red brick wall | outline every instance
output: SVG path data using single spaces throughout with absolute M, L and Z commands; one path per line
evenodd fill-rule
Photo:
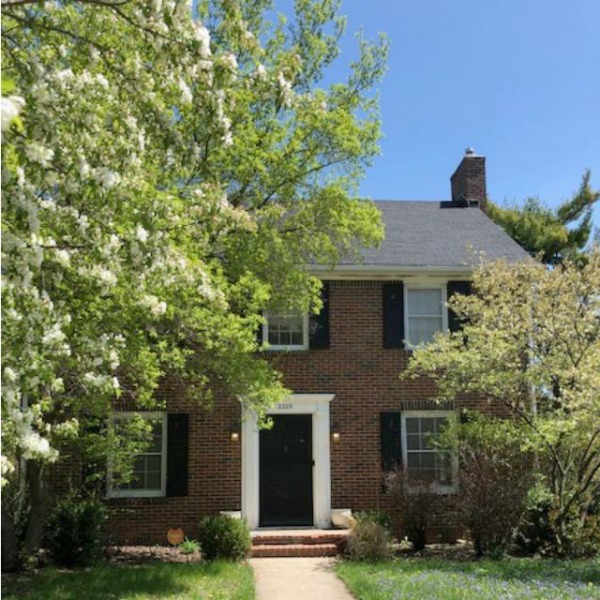
M 409 354 L 406 350 L 383 349 L 382 311 L 382 282 L 356 282 L 332 281 L 330 285 L 330 349 L 271 354 L 271 360 L 284 374 L 285 384 L 295 393 L 334 393 L 335 397 L 331 404 L 331 424 L 341 435 L 341 441 L 331 444 L 332 488 L 332 507 L 357 509 L 393 508 L 393 499 L 382 491 L 380 444 L 380 412 L 436 408 L 431 399 L 436 387 L 429 381 L 403 381 L 398 377 L 406 366 Z M 184 400 L 184 390 L 172 383 L 166 383 L 161 393 L 167 398 L 169 412 L 190 413 L 189 464 L 189 494 L 183 498 L 110 500 L 110 504 L 114 511 L 109 523 L 108 531 L 116 541 L 134 543 L 162 543 L 169 527 L 182 527 L 188 536 L 195 536 L 198 522 L 202 516 L 224 510 L 239 510 L 241 503 L 241 467 L 240 444 L 230 440 L 229 427 L 240 420 L 240 408 L 236 401 L 220 399 L 210 413 Z M 450 522 L 452 499 L 440 498 Z M 462 398 L 458 405 L 475 407 L 478 403 Z
M 486 210 L 487 193 L 486 186 L 485 157 L 471 153 L 467 153 L 462 160 L 455 172 L 451 177 L 451 184 L 452 200 L 458 202 L 466 200 L 478 200 L 482 210 Z

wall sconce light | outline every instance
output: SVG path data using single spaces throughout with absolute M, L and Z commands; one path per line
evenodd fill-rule
M 332 433 L 332 441 L 335 443 L 339 443 L 341 439 L 341 434 L 337 431 L 333 432 Z
M 235 425 L 232 425 L 229 429 L 230 438 L 231 442 L 239 442 L 240 438 L 240 432 L 239 427 L 236 423 Z

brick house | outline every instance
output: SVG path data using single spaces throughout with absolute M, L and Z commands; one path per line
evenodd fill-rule
M 330 528 L 332 508 L 394 510 L 394 501 L 382 487 L 382 468 L 397 462 L 410 471 L 426 472 L 438 486 L 443 517 L 437 525 L 442 532 L 452 526 L 452 505 L 456 498 L 456 472 L 452 463 L 427 446 L 428 437 L 439 429 L 449 412 L 463 406 L 477 407 L 477 401 L 466 398 L 442 407 L 431 400 L 436 388 L 431 380 L 405 381 L 399 379 L 414 345 L 430 340 L 435 331 L 458 327 L 444 303 L 452 293 L 468 291 L 470 273 L 480 250 L 490 259 L 524 260 L 526 253 L 486 216 L 485 158 L 468 150 L 451 179 L 451 201 L 379 201 L 387 236 L 379 249 L 365 251 L 363 263 L 343 262 L 333 270 L 316 269 L 323 282 L 324 308 L 320 315 L 269 315 L 261 333 L 269 345 L 269 356 L 294 394 L 271 410 L 275 425 L 270 431 L 258 431 L 253 414 L 243 414 L 236 399 L 219 398 L 210 412 L 189 403 L 177 382 L 165 380 L 161 393 L 167 401 L 167 412 L 148 414 L 156 423 L 155 443 L 136 463 L 137 482 L 126 487 L 108 489 L 112 509 L 108 529 L 114 541 L 133 543 L 164 543 L 167 529 L 178 526 L 194 538 L 199 518 L 222 511 L 240 512 L 251 528 L 288 526 Z

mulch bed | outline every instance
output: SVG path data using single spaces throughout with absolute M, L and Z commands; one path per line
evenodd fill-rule
M 109 562 L 116 563 L 139 563 L 153 561 L 168 563 L 194 563 L 201 562 L 202 558 L 199 552 L 184 554 L 176 547 L 155 545 L 157 546 L 110 546 L 105 548 L 105 555 Z

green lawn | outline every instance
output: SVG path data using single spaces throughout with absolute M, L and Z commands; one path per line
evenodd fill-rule
M 342 561 L 337 566 L 335 570 L 358 600 L 471 600 L 515 600 L 520 599 L 543 600 L 600 600 L 600 560 L 586 561 L 559 561 L 528 559 L 507 559 L 500 561 L 465 562 L 422 558 L 405 558 L 379 564 Z
M 73 571 L 61 571 L 54 569 L 46 569 L 31 577 L 3 578 L 2 593 L 3 600 L 15 599 L 26 600 L 158 600 L 166 599 L 187 600 L 253 600 L 255 596 L 253 573 L 250 565 L 221 562 L 208 564 L 172 564 L 156 563 L 132 566 L 123 566 L 102 564 L 93 569 Z

